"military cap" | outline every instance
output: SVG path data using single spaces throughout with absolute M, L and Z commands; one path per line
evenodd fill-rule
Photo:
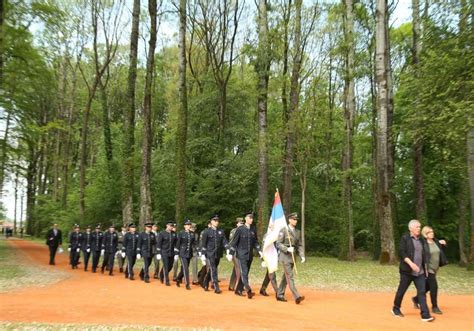
M 253 211 L 249 211 L 244 214 L 244 218 L 248 216 L 253 217 L 254 215 Z
M 184 225 L 192 225 L 192 223 L 189 219 L 185 219 Z
M 294 213 L 290 213 L 288 216 L 288 219 L 293 219 L 298 220 L 298 215 L 295 211 Z
M 150 222 L 148 222 L 144 224 L 146 228 L 147 227 L 152 227 L 154 223 Z
M 87 225 L 86 229 L 87 227 L 87 229 L 91 229 L 91 225 Z
M 218 220 L 219 222 L 220 219 L 218 214 L 215 214 L 209 219 L 214 220 Z
M 95 228 L 97 229 L 101 229 L 101 224 L 97 224 Z
M 74 224 L 73 228 L 75 229 L 76 228 L 80 228 L 79 224 Z
M 136 228 L 136 225 L 133 223 L 129 223 L 128 227 L 131 228 Z
M 164 224 L 167 225 L 173 226 L 174 222 L 172 220 L 169 220 Z

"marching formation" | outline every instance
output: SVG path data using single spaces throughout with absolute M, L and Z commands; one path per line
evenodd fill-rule
M 117 258 L 118 270 L 129 280 L 135 280 L 135 265 L 137 260 L 143 259 L 143 265 L 138 274 L 140 279 L 146 283 L 150 283 L 151 274 L 154 279 L 159 279 L 161 283 L 170 286 L 170 273 L 174 272 L 172 278 L 178 288 L 184 283 L 186 290 L 191 290 L 191 285 L 200 285 L 206 292 L 212 289 L 217 294 L 221 293 L 218 269 L 221 258 L 225 255 L 228 261 L 234 263 L 228 289 L 239 296 L 247 296 L 250 300 L 255 294 L 250 285 L 249 274 L 255 251 L 263 261 L 263 254 L 253 222 L 254 213 L 248 212 L 242 218 L 238 218 L 227 240 L 224 230 L 219 227 L 220 219 L 218 215 L 211 216 L 205 229 L 198 234 L 196 225 L 186 218 L 183 231 L 178 232 L 175 222 L 168 221 L 163 230 L 158 232 L 158 224 L 146 223 L 144 232 L 138 232 L 135 223 L 122 226 L 120 233 L 112 223 L 107 230 L 103 232 L 99 223 L 94 230 L 89 225 L 82 233 L 79 224 L 75 225 L 69 236 L 69 258 L 72 269 L 77 269 L 82 251 L 84 271 L 88 271 L 90 257 L 92 256 L 91 272 L 96 273 L 102 255 L 101 274 L 107 271 L 110 276 L 114 276 L 114 265 Z M 293 271 L 295 261 L 294 253 L 298 252 L 304 264 L 305 260 L 301 239 L 301 233 L 296 227 L 299 216 L 295 213 L 288 215 L 289 224 L 279 232 L 278 239 L 273 244 L 278 253 L 278 259 L 283 268 L 282 280 L 278 286 L 275 272 L 267 272 L 259 292 L 263 296 L 269 296 L 266 290 L 270 282 L 276 294 L 276 300 L 286 302 L 285 291 L 288 285 L 297 305 L 306 298 L 299 294 L 295 285 Z M 62 244 L 62 234 L 55 223 L 47 235 L 46 242 L 50 251 L 50 265 L 55 265 L 55 253 Z M 198 260 L 201 260 L 202 268 L 198 271 Z M 265 261 L 261 266 L 266 267 Z

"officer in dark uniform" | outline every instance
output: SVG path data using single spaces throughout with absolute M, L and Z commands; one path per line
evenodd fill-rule
M 73 232 L 70 233 L 69 240 L 69 246 L 68 250 L 70 253 L 70 263 L 72 267 L 72 269 L 77 269 L 77 267 L 79 259 L 82 240 L 82 234 L 80 231 L 80 227 L 77 223 L 76 225 L 75 223 Z
M 62 246 L 62 234 L 61 230 L 58 229 L 58 224 L 53 224 L 53 226 L 48 232 L 46 238 L 46 245 L 48 246 L 50 254 L 50 258 L 49 263 L 51 265 L 55 265 L 55 257 L 58 246 Z
M 160 281 L 170 287 L 169 275 L 170 270 L 171 271 L 175 257 L 174 250 L 176 243 L 177 238 L 176 233 L 172 230 L 173 226 L 173 221 L 167 221 L 165 230 L 160 232 L 157 242 L 157 258 L 163 262 L 163 272 L 160 276 Z M 179 257 L 176 255 L 176 259 Z
M 250 288 L 248 276 L 253 259 L 253 252 L 254 248 L 262 257 L 262 253 L 258 241 L 256 229 L 253 225 L 253 212 L 249 212 L 245 214 L 245 224 L 237 229 L 230 244 L 232 252 L 236 252 L 236 256 L 239 261 L 241 271 L 241 275 L 234 293 L 241 296 L 244 288 L 246 290 L 248 298 L 250 299 L 254 296 L 254 292 Z
M 218 278 L 218 265 L 225 249 L 229 249 L 228 243 L 223 230 L 218 227 L 220 219 L 218 215 L 214 215 L 211 219 L 211 227 L 206 230 L 203 234 L 202 243 L 202 253 L 206 258 L 209 267 L 209 271 L 204 280 L 204 290 L 208 292 L 209 282 L 212 281 L 214 288 L 214 293 L 219 294 L 223 292 L 219 289 Z M 228 254 L 228 259 L 232 261 L 232 256 Z
M 190 220 L 185 220 L 184 225 L 184 230 L 180 232 L 177 236 L 176 246 L 175 251 L 178 254 L 181 261 L 181 269 L 178 275 L 177 274 L 176 284 L 179 288 L 181 281 L 182 283 L 183 275 L 186 285 L 186 289 L 189 290 L 191 289 L 190 284 L 189 270 L 189 266 L 191 259 L 193 255 L 193 251 L 195 244 L 195 239 L 194 234 L 190 230 L 192 223 Z
M 305 262 L 305 258 L 303 248 L 301 241 L 301 232 L 296 229 L 298 218 L 297 213 L 291 213 L 288 217 L 289 223 L 288 227 L 283 228 L 280 232 L 276 243 L 279 251 L 279 261 L 283 264 L 284 273 L 278 290 L 277 301 L 287 301 L 284 296 L 287 284 L 288 284 L 295 300 L 296 304 L 298 304 L 306 298 L 300 295 L 295 287 L 293 271 L 294 265 L 293 256 L 296 247 L 303 263 Z
M 98 265 L 102 250 L 103 244 L 103 234 L 101 230 L 101 226 L 99 223 L 95 228 L 95 233 L 94 231 L 91 235 L 92 239 L 91 241 L 92 263 L 92 272 L 95 273 Z
M 83 253 L 84 261 L 84 271 L 87 271 L 88 265 L 89 260 L 91 252 L 91 246 L 92 238 L 91 227 L 92 226 L 88 225 L 85 233 L 83 233 L 82 243 L 81 248 Z
M 209 266 L 208 266 L 206 257 L 202 250 L 202 240 L 204 236 L 204 234 L 211 226 L 211 219 L 209 219 L 207 223 L 207 228 L 204 229 L 199 235 L 198 255 L 202 263 L 202 267 L 198 273 L 198 282 L 204 289 L 204 281 L 209 271 Z
M 192 284 L 197 286 L 198 282 L 198 255 L 199 249 L 198 245 L 199 241 L 199 235 L 196 231 L 197 227 L 196 223 L 192 223 L 191 226 L 190 230 L 194 237 L 194 242 L 195 244 L 193 248 L 193 255 L 190 262 L 191 266 L 190 267 L 192 271 Z
M 154 269 L 153 267 L 154 273 L 154 279 L 159 279 L 160 267 L 160 260 L 158 260 L 157 256 L 156 245 L 154 245 L 153 250 L 153 261 Z M 158 236 L 159 234 L 158 230 L 158 226 L 157 224 L 153 224 L 152 228 L 152 232 L 155 236 L 156 240 L 158 240 Z
M 233 266 L 233 267 L 231 275 L 229 282 L 229 291 L 234 291 L 236 283 L 237 283 L 241 276 L 240 275 L 240 264 L 238 258 L 233 253 L 233 260 L 232 258 Z M 242 217 L 238 217 L 237 219 L 236 217 L 236 227 L 231 230 L 229 237 L 229 242 L 232 242 L 232 240 L 238 227 L 242 226 L 244 224 L 244 220 Z
M 122 273 L 124 270 L 125 256 L 122 255 L 122 251 L 125 255 L 125 251 L 123 248 L 123 241 L 124 237 L 127 232 L 127 228 L 124 224 L 123 226 L 122 224 L 121 231 L 117 233 L 118 237 L 118 249 L 119 251 L 117 255 L 117 259 L 119 268 L 119 272 Z
M 136 233 L 136 227 L 133 223 L 129 225 L 129 230 L 124 236 L 123 242 L 122 251 L 126 253 L 127 263 L 127 267 L 125 271 L 125 277 L 131 279 L 129 280 L 134 280 L 134 273 L 133 269 L 136 261 L 138 244 L 139 239 L 140 235 Z
M 143 257 L 144 265 L 141 270 L 139 275 L 141 280 L 143 280 L 147 283 L 150 283 L 149 271 L 149 267 L 152 261 L 153 253 L 153 247 L 156 243 L 156 237 L 151 231 L 153 223 L 145 223 L 145 231 L 140 234 L 138 239 L 137 258 Z
M 115 230 L 115 226 L 113 224 L 109 226 L 109 230 L 104 234 L 103 243 L 104 254 L 104 258 L 101 270 L 103 274 L 106 266 L 108 266 L 109 275 L 113 277 L 113 271 L 115 255 L 117 253 L 118 241 L 118 235 Z

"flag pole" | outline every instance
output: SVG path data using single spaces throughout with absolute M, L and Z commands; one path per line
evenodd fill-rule
M 295 271 L 296 276 L 298 272 L 297 271 L 296 263 L 294 255 L 294 252 L 291 252 L 291 254 L 293 262 L 293 267 Z M 290 247 L 293 247 L 292 244 L 290 235 L 288 229 L 288 225 L 285 227 L 287 235 L 289 242 Z M 279 191 L 277 187 L 276 190 L 278 193 L 279 195 Z

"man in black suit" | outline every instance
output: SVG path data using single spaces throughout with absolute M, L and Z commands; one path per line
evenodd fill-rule
M 49 264 L 51 265 L 55 265 L 55 257 L 58 246 L 62 245 L 62 233 L 58 228 L 58 224 L 53 224 L 53 226 L 48 232 L 46 238 L 46 245 L 48 245 L 50 253 L 50 259 Z
M 190 287 L 189 266 L 191 259 L 193 255 L 193 251 L 195 244 L 195 238 L 194 233 L 190 231 L 192 224 L 191 220 L 185 220 L 184 226 L 184 230 L 180 232 L 177 236 L 175 251 L 177 255 L 181 260 L 181 270 L 177 276 L 176 283 L 179 288 L 184 276 L 187 291 L 191 289 Z
M 178 255 L 175 259 L 175 251 L 174 251 L 177 238 L 176 234 L 173 230 L 173 222 L 169 220 L 166 224 L 166 228 L 160 232 L 158 238 L 156 242 L 156 246 L 157 256 L 158 260 L 162 260 L 163 266 L 163 273 L 160 273 L 160 280 L 162 283 L 165 282 L 166 286 L 170 286 L 169 273 L 173 267 L 173 262 L 178 259 Z

